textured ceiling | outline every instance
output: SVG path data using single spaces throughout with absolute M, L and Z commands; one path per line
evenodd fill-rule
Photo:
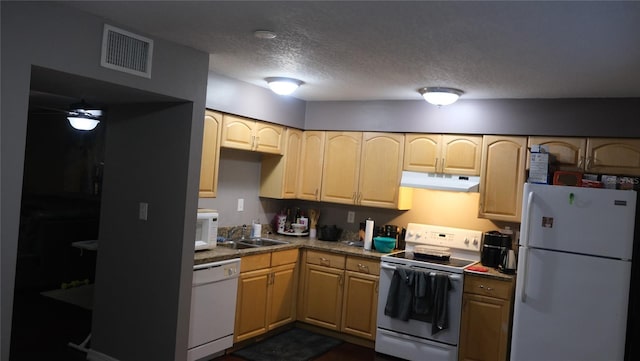
M 340 100 L 382 100 L 421 99 L 417 89 L 426 86 L 445 86 L 463 89 L 467 99 L 507 98 L 640 97 L 640 2 L 594 1 L 335 1 L 195 1 L 138 1 L 124 2 L 102 1 L 79 1 L 64 4 L 104 17 L 129 30 L 183 44 L 210 53 L 210 70 L 219 74 L 264 87 L 264 78 L 274 76 L 294 77 L 306 83 L 293 94 L 298 98 L 311 101 Z M 266 29 L 277 32 L 277 39 L 267 40 L 254 38 L 253 30 Z

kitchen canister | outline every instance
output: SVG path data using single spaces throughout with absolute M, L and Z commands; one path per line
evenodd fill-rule
M 372 248 L 372 243 L 374 227 L 374 221 L 370 218 L 368 218 L 365 222 L 365 228 L 364 245 L 364 249 L 367 250 L 371 250 Z

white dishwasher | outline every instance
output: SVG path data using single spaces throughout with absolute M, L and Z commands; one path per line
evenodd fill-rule
M 233 338 L 238 280 L 240 269 L 240 258 L 202 264 L 194 266 L 189 332 L 188 353 L 187 360 L 192 361 L 212 358 L 233 345 Z

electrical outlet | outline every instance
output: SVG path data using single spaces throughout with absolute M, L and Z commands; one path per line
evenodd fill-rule
M 239 198 L 237 204 L 237 211 L 240 212 L 244 211 L 244 200 L 243 198 Z
M 347 223 L 354 223 L 355 219 L 355 212 L 353 211 L 348 211 L 347 218 Z
M 148 203 L 144 202 L 140 202 L 139 205 L 139 219 L 142 220 L 146 221 L 148 217 Z

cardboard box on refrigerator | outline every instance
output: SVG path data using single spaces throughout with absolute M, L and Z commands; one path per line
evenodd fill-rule
M 530 160 L 529 177 L 528 182 L 533 183 L 548 184 L 549 166 L 549 153 L 534 153 L 533 151 L 530 155 Z

